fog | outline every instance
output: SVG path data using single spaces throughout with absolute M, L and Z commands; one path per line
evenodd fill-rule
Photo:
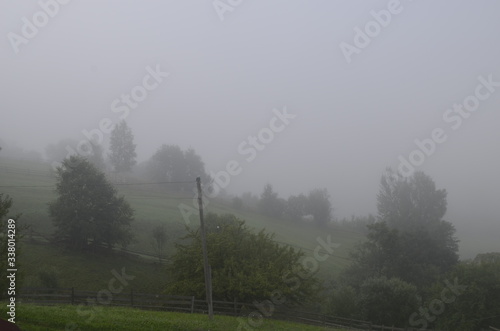
M 249 190 L 258 195 L 269 181 L 282 198 L 320 188 L 328 188 L 336 218 L 376 213 L 376 199 L 380 178 L 387 166 L 398 169 L 402 158 L 423 161 L 414 168 L 430 175 L 439 187 L 448 190 L 448 212 L 445 218 L 457 227 L 459 237 L 466 233 L 483 238 L 499 234 L 500 158 L 497 147 L 500 142 L 500 39 L 500 3 L 496 1 L 351 1 L 231 1 L 148 1 L 60 1 L 48 9 L 50 16 L 39 14 L 43 9 L 37 1 L 3 1 L 0 11 L 2 42 L 0 46 L 0 138 L 4 143 L 43 153 L 46 146 L 67 137 L 85 140 L 85 131 L 100 130 L 105 146 L 109 137 L 99 126 L 109 118 L 114 124 L 124 117 L 134 133 L 139 161 L 145 161 L 164 143 L 194 148 L 202 157 L 208 171 L 217 174 L 233 159 L 240 164 L 242 172 L 232 178 L 225 190 L 236 195 Z M 141 101 L 126 103 L 121 97 L 134 91 Z M 39 19 L 35 31 L 24 25 Z M 251 138 L 260 135 L 257 147 L 251 147 Z M 277 113 L 290 118 L 273 120 Z M 415 140 L 428 150 L 420 152 Z M 500 250 L 499 244 L 484 250 Z M 480 242 L 465 242 L 469 247 Z M 464 104 L 461 111 L 453 106 Z

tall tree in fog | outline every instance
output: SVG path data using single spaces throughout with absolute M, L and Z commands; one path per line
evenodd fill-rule
M 443 254 L 441 257 L 444 264 L 454 264 L 458 259 L 458 241 L 455 235 L 456 230 L 452 224 L 443 219 L 447 209 L 447 193 L 445 189 L 437 189 L 435 184 L 431 177 L 420 171 L 415 172 L 411 177 L 405 178 L 388 169 L 381 179 L 381 186 L 377 198 L 378 216 L 380 221 L 384 221 L 392 228 L 397 229 L 403 233 L 411 234 L 420 239 L 426 238 L 435 244 L 437 250 L 434 254 L 439 256 L 439 252 Z
M 188 150 L 184 152 L 184 160 L 186 168 L 184 176 L 185 176 L 184 180 L 188 180 L 187 181 L 196 179 L 199 175 L 204 182 L 206 179 L 205 166 L 203 160 L 202 162 L 201 156 L 198 155 L 193 148 L 189 148 Z
M 447 193 L 445 189 L 437 189 L 433 180 L 427 175 L 420 171 L 415 172 L 413 176 L 406 178 L 389 169 L 381 178 L 381 184 L 379 193 L 377 197 L 377 204 L 379 219 L 388 223 L 389 226 L 402 231 L 413 231 L 420 228 L 429 229 L 441 222 L 446 212 L 447 206 Z
M 131 128 L 127 125 L 125 121 L 121 121 L 121 122 L 117 124 L 111 133 L 110 142 L 110 151 L 109 155 L 110 161 L 114 168 L 116 172 L 130 171 L 132 167 L 136 164 L 136 154 L 135 150 L 136 146 L 134 143 L 134 137 Z
M 404 178 L 389 170 L 381 179 L 381 187 L 378 196 L 378 222 L 368 226 L 369 230 L 366 242 L 359 246 L 354 255 L 355 262 L 348 272 L 350 280 L 355 283 L 368 277 L 396 277 L 416 285 L 421 288 L 430 285 L 441 274 L 449 270 L 458 262 L 458 241 L 455 237 L 455 230 L 452 224 L 442 219 L 446 211 L 446 190 L 437 190 L 432 179 L 422 172 L 416 172 L 411 178 Z
M 273 189 L 272 185 L 268 183 L 265 186 L 260 198 L 259 202 L 259 206 L 260 212 L 268 216 L 275 217 L 282 217 L 285 206 L 285 201 L 279 198 L 277 193 Z
M 131 239 L 130 224 L 133 219 L 133 210 L 123 196 L 119 197 L 115 188 L 106 180 L 105 175 L 86 159 L 79 156 L 73 156 L 63 161 L 62 166 L 57 169 L 57 178 L 56 191 L 58 195 L 57 199 L 49 204 L 49 213 L 57 229 L 55 234 L 57 239 L 66 243 L 73 249 L 82 249 L 91 244 L 95 245 L 104 244 L 110 247 L 116 244 L 127 245 Z

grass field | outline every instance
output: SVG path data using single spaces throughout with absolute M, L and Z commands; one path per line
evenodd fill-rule
M 242 324 L 239 330 L 241 321 L 247 321 L 247 318 L 239 318 L 224 316 L 215 316 L 213 321 L 209 321 L 206 315 L 176 313 L 138 310 L 130 308 L 106 307 L 99 307 L 92 320 L 88 321 L 90 315 L 79 314 L 76 306 L 67 305 L 51 306 L 38 306 L 27 304 L 21 304 L 17 306 L 16 316 L 16 324 L 24 331 L 87 330 L 107 331 L 105 330 L 135 331 L 139 330 L 144 331 L 152 330 L 165 331 L 227 331 L 248 330 L 271 331 L 323 331 L 332 330 L 342 331 L 339 329 L 323 328 L 267 319 L 263 320 L 262 324 L 255 328 L 247 329 Z

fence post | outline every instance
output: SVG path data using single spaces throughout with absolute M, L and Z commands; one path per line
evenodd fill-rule
M 191 311 L 192 315 L 194 312 L 194 308 L 195 298 L 193 295 L 191 298 Z
M 72 287 L 71 290 L 71 305 L 74 305 L 74 287 Z
M 130 293 L 131 303 L 132 308 L 134 305 L 133 290 L 132 288 Z
M 237 314 L 237 302 L 236 297 L 234 297 L 233 306 L 234 315 L 236 316 Z

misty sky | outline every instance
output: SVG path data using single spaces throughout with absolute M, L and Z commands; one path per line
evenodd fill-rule
M 250 191 L 260 194 L 265 183 L 270 182 L 283 198 L 324 186 L 330 191 L 336 218 L 376 213 L 376 198 L 380 177 L 387 166 L 398 168 L 400 155 L 406 158 L 417 148 L 414 139 L 430 139 L 433 129 L 440 128 L 447 137 L 419 167 L 434 179 L 438 187 L 448 189 L 448 219 L 457 225 L 459 231 L 479 229 L 499 232 L 500 162 L 499 150 L 500 134 L 500 86 L 482 87 L 477 109 L 458 119 L 459 112 L 445 113 L 476 93 L 481 77 L 500 83 L 500 1 L 488 1 L 397 1 L 270 0 L 244 1 L 230 10 L 218 13 L 211 1 L 172 1 L 76 0 L 51 8 L 53 16 L 44 23 L 39 2 L 0 0 L 0 33 L 3 37 L 0 47 L 0 139 L 28 150 L 43 151 L 47 145 L 66 137 L 84 140 L 83 130 L 99 129 L 99 121 L 109 117 L 115 123 L 122 115 L 134 131 L 139 161 L 147 160 L 163 143 L 194 148 L 202 157 L 209 171 L 218 172 L 231 160 L 238 161 L 244 171 L 232 178 L 227 191 L 235 193 Z M 268 126 L 275 113 L 284 109 L 297 116 L 249 162 L 238 150 L 238 146 Z M 117 111 L 124 103 L 118 99 L 142 84 L 149 69 L 169 73 L 159 85 L 148 79 L 148 86 L 157 85 L 132 109 Z M 356 47 L 356 26 L 362 30 L 371 20 L 372 37 L 347 58 L 340 47 L 342 42 Z M 13 47 L 13 33 L 22 38 L 25 21 L 33 22 L 34 15 L 42 24 L 34 35 Z M 384 26 L 375 21 L 374 14 L 390 7 L 394 12 Z

